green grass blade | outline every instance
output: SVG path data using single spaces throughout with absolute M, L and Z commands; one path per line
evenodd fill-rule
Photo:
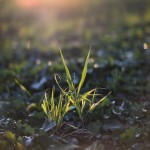
M 51 106 L 51 110 L 54 110 L 55 106 L 54 97 L 54 87 L 52 90 L 51 97 L 50 101 L 52 102 L 50 102 Z
M 48 114 L 47 111 L 46 101 L 44 99 L 43 102 L 41 105 L 41 106 L 43 110 L 46 115 Z
M 80 81 L 77 92 L 77 94 L 79 94 L 82 86 L 84 82 L 86 77 L 88 64 L 90 53 L 90 51 L 89 51 L 86 59 L 82 73 Z
M 110 95 L 111 92 L 109 92 L 109 93 L 97 102 L 92 104 L 89 109 L 89 111 L 93 111 L 102 101 L 106 99 L 108 95 Z
M 94 95 L 93 93 L 91 103 L 95 102 L 94 101 L 95 95 L 96 97 L 96 88 L 94 91 Z
M 54 77 L 55 81 L 60 89 L 63 93 L 64 95 L 65 92 L 60 85 L 57 78 L 58 76 L 60 78 L 58 74 L 54 74 Z
M 93 96 L 93 94 L 90 94 L 96 90 L 97 89 L 93 89 L 85 93 L 80 96 L 81 99 L 87 99 L 88 96 Z
M 45 113 L 48 117 L 49 119 L 50 112 L 49 103 L 47 99 L 46 93 L 45 92 L 45 97 L 42 104 L 41 105 L 42 108 Z
M 68 84 L 70 89 L 73 90 L 74 90 L 74 84 L 73 84 L 70 72 L 67 66 L 64 58 L 61 50 L 60 49 L 60 53 L 62 60 L 62 61 L 64 65 L 66 73 L 67 81 Z
M 82 114 L 80 105 L 77 103 L 75 106 L 75 107 L 80 119 L 83 120 L 83 114 Z
M 82 99 L 81 112 L 82 114 L 83 112 L 85 107 L 86 101 L 85 99 Z
M 16 78 L 15 81 L 18 85 L 19 85 L 22 90 L 26 92 L 29 96 L 32 96 L 30 92 L 26 89 L 26 87 L 21 84 Z

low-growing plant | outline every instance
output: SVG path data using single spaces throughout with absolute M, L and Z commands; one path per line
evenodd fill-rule
M 107 95 L 104 97 L 100 99 L 95 101 L 95 97 L 100 94 L 96 94 L 96 88 L 88 91 L 84 93 L 81 93 L 81 89 L 85 81 L 85 80 L 87 73 L 88 61 L 89 63 L 90 50 L 89 52 L 86 59 L 83 70 L 82 72 L 80 81 L 77 87 L 75 85 L 72 78 L 69 70 L 67 66 L 61 50 L 60 49 L 60 53 L 62 60 L 63 64 L 65 68 L 66 75 L 66 79 L 68 87 L 64 89 L 60 86 L 59 82 L 58 81 L 56 73 L 55 76 L 55 80 L 57 84 L 61 90 L 60 96 L 57 105 L 54 99 L 54 90 L 52 90 L 52 92 L 50 100 L 48 100 L 46 95 L 45 94 L 45 98 L 42 104 L 42 107 L 43 109 L 50 121 L 54 121 L 59 125 L 61 124 L 65 115 L 70 109 L 72 107 L 74 107 L 76 110 L 82 123 L 83 123 L 85 118 L 86 114 L 93 111 L 102 101 L 106 99 Z M 87 108 L 86 110 L 84 109 Z
M 53 87 L 50 99 L 48 99 L 46 93 L 45 94 L 45 95 L 42 105 L 41 105 L 43 110 L 47 116 L 49 120 L 49 121 L 53 121 L 56 122 L 57 126 L 61 125 L 62 122 L 65 115 L 70 109 L 70 102 L 65 99 L 65 95 L 64 97 L 61 93 L 58 100 L 58 103 L 56 103 L 56 101 L 54 97 L 54 93 L 55 91 Z
M 90 112 L 94 110 L 106 97 L 106 96 L 96 102 L 94 102 L 95 96 L 100 94 L 96 94 L 96 88 L 91 90 L 84 93 L 81 93 L 81 89 L 85 81 L 87 73 L 89 58 L 90 54 L 90 50 L 85 61 L 84 67 L 82 72 L 81 77 L 79 84 L 76 88 L 71 76 L 70 72 L 66 64 L 65 60 L 61 51 L 60 49 L 60 51 L 61 57 L 65 68 L 66 74 L 66 76 L 68 87 L 66 90 L 63 90 L 60 86 L 57 80 L 56 75 L 55 77 L 56 81 L 60 88 L 63 94 L 67 97 L 68 101 L 70 101 L 72 105 L 73 106 L 75 107 L 81 121 L 83 121 L 86 113 L 85 112 L 85 108 L 88 104 L 88 108 L 87 112 Z

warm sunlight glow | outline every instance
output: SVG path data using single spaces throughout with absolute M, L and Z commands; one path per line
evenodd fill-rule
M 16 0 L 17 4 L 22 7 L 27 8 L 32 8 L 37 7 L 41 5 L 42 5 L 44 0 Z
M 70 0 L 15 0 L 18 6 L 25 8 L 31 8 L 44 7 L 42 6 L 46 7 L 48 6 L 58 8 L 67 8 L 76 6 L 81 4 L 82 2 L 79 0 L 72 1 Z

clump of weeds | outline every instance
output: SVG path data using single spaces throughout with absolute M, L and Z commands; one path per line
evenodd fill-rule
M 53 87 L 52 91 L 50 99 L 49 97 L 48 99 L 46 94 L 45 93 L 45 97 L 41 105 L 43 110 L 45 113 L 47 117 L 50 122 L 54 121 L 58 127 L 62 125 L 64 117 L 72 108 L 74 108 L 83 126 L 84 124 L 85 118 L 87 115 L 87 114 L 92 112 L 96 107 L 100 105 L 100 103 L 106 99 L 107 95 L 99 99 L 96 98 L 99 94 L 96 93 L 97 89 L 95 88 L 86 92 L 82 93 L 81 90 L 85 81 L 87 73 L 90 51 L 89 52 L 85 61 L 84 67 L 82 72 L 79 84 L 77 86 L 75 85 L 71 76 L 71 74 L 68 67 L 67 66 L 61 50 L 60 49 L 60 53 L 65 70 L 66 75 L 67 87 L 68 88 L 62 88 L 59 83 L 58 80 L 58 75 L 56 74 L 54 75 L 56 83 L 60 89 L 60 95 L 58 99 L 56 99 L 54 95 L 55 91 Z

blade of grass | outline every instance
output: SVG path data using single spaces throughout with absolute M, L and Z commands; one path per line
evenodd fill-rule
M 102 101 L 106 99 L 107 96 L 111 94 L 111 92 L 109 92 L 109 93 L 97 102 L 92 104 L 89 109 L 89 111 L 93 111 Z
M 67 66 L 65 61 L 61 50 L 60 49 L 60 54 L 65 68 L 67 80 L 69 87 L 71 90 L 74 90 L 74 84 L 73 84 L 70 72 Z
M 78 94 L 79 94 L 82 86 L 85 80 L 87 73 L 88 62 L 89 62 L 90 51 L 89 51 L 86 59 L 82 73 L 82 74 L 78 88 L 77 93 Z
M 60 85 L 57 78 L 58 76 L 60 78 L 58 74 L 54 74 L 54 78 L 58 86 L 63 93 L 65 93 L 65 92 Z
M 43 110 L 46 115 L 48 114 L 47 111 L 47 106 L 46 102 L 47 104 L 46 100 L 43 100 L 43 104 L 42 102 L 41 106 Z
M 91 95 L 92 97 L 92 94 L 90 94 L 96 90 L 97 89 L 93 89 L 85 93 L 80 96 L 81 99 L 87 99 L 87 97 Z
M 15 81 L 20 87 L 20 88 L 30 96 L 32 96 L 30 92 L 26 89 L 26 87 L 21 84 L 16 78 Z

